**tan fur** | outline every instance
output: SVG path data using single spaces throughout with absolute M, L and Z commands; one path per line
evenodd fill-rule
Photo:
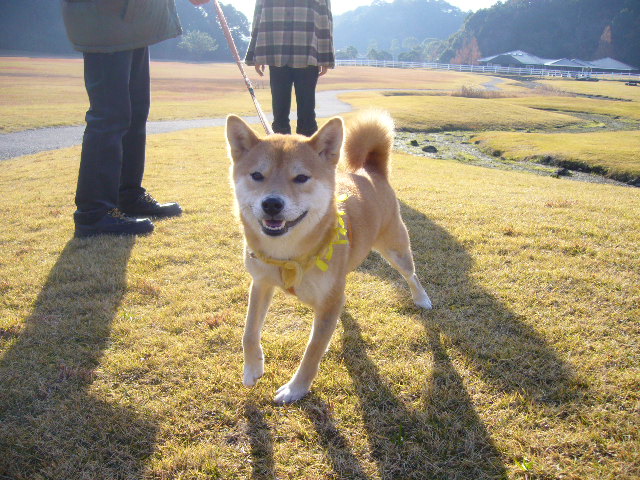
M 264 359 L 260 342 L 262 327 L 275 287 L 283 287 L 282 261 L 305 261 L 322 250 L 325 239 L 332 237 L 336 222 L 337 207 L 334 196 L 344 193 L 349 195 L 343 206 L 350 240 L 348 245 L 336 245 L 326 273 L 314 266 L 306 270 L 294 290 L 296 296 L 314 309 L 315 315 L 311 336 L 300 365 L 292 379 L 278 390 L 275 399 L 277 403 L 289 403 L 302 398 L 309 390 L 336 326 L 344 301 L 344 293 L 347 273 L 357 268 L 373 247 L 407 280 L 415 303 L 424 308 L 431 308 L 431 303 L 415 274 L 408 234 L 400 215 L 398 203 L 388 179 L 390 154 L 393 144 L 393 122 L 389 116 L 380 112 L 368 112 L 357 117 L 349 126 L 343 148 L 344 127 L 341 118 L 332 118 L 310 139 L 296 135 L 276 135 L 260 138 L 239 117 L 229 116 L 227 120 L 227 141 L 232 162 L 231 173 L 239 215 L 245 236 L 245 265 L 253 278 L 243 340 L 245 361 L 244 384 L 252 387 L 264 372 Z M 277 205 L 283 208 L 276 214 L 270 209 Z M 341 150 L 343 157 L 338 168 Z
M 370 110 L 359 114 L 347 127 L 347 133 L 344 145 L 345 160 L 347 169 L 354 172 L 361 168 L 369 172 L 377 172 L 388 177 L 388 163 L 393 146 L 394 134 L 394 123 L 390 116 L 380 111 Z

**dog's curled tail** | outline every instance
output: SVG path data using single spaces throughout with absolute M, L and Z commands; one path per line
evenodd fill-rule
M 359 114 L 352 120 L 348 121 L 344 149 L 347 169 L 353 172 L 363 168 L 368 172 L 374 172 L 387 177 L 389 172 L 389 160 L 394 140 L 394 122 L 388 113 L 380 110 L 367 110 Z

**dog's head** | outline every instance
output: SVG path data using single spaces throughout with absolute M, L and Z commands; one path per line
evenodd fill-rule
M 305 238 L 327 214 L 334 201 L 335 174 L 343 139 L 343 122 L 337 117 L 330 120 L 311 138 L 295 135 L 284 135 L 276 134 L 261 138 L 240 118 L 232 115 L 227 118 L 226 131 L 229 154 L 232 161 L 231 173 L 239 214 L 246 232 L 265 240 L 283 237 L 291 240 Z

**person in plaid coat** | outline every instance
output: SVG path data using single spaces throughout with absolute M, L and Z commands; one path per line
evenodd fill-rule
M 296 133 L 310 136 L 318 130 L 315 115 L 315 92 L 318 78 L 326 73 L 328 69 L 335 67 L 335 58 L 333 44 L 333 23 L 331 11 L 330 0 L 256 0 L 251 39 L 245 58 L 246 65 L 253 65 L 260 76 L 264 75 L 265 65 L 269 66 L 272 107 L 274 119 L 272 126 L 275 133 L 290 134 L 291 130 L 289 119 L 291 104 L 292 88 L 295 88 L 297 107 L 297 124 Z

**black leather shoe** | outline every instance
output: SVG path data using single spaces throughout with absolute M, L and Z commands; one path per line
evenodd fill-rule
M 124 205 L 119 206 L 120 210 L 126 215 L 132 217 L 145 217 L 164 218 L 178 216 L 182 215 L 182 209 L 179 204 L 174 202 L 161 204 L 154 199 L 150 194 L 145 192 L 145 193 L 132 202 Z
M 95 223 L 86 225 L 80 224 L 76 224 L 75 229 L 75 237 L 80 238 L 91 237 L 99 235 L 142 235 L 151 233 L 154 229 L 154 225 L 148 218 L 140 219 L 132 218 L 128 217 L 115 207 Z

